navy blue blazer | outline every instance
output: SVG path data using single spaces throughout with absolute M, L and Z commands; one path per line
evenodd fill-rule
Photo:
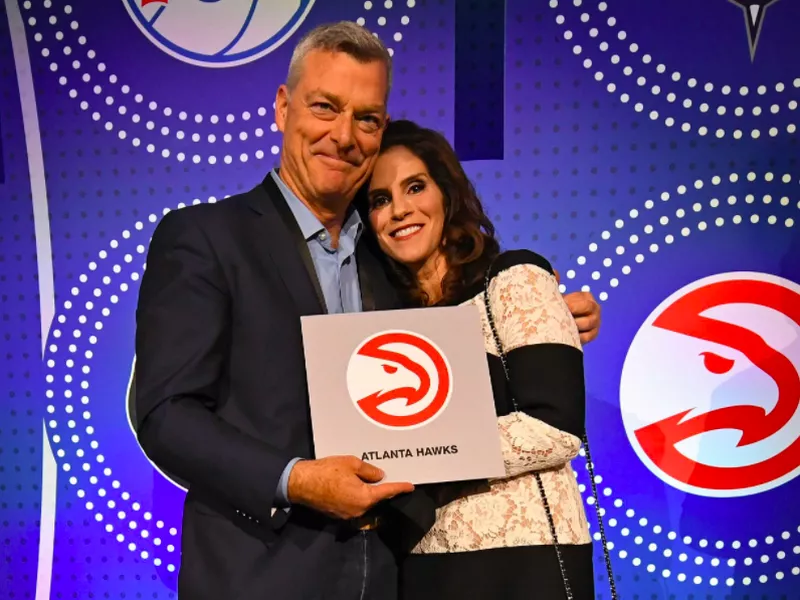
M 314 458 L 300 321 L 302 315 L 322 314 L 324 305 L 307 246 L 275 182 L 270 177 L 251 191 L 211 204 L 196 205 L 166 214 L 154 232 L 140 289 L 136 318 L 135 422 L 141 447 L 158 466 L 188 485 L 182 529 L 182 555 L 178 590 L 181 600 L 220 598 L 310 599 L 322 596 L 326 580 L 335 579 L 344 523 L 301 506 L 271 514 L 282 469 L 293 456 Z M 434 521 L 434 504 L 424 492 L 414 492 L 383 504 L 384 524 L 378 532 L 398 557 L 415 544 Z M 400 307 L 373 245 L 362 239 L 356 253 L 364 311 Z

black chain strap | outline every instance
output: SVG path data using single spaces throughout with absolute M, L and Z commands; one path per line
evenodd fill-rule
M 587 436 L 585 431 L 582 440 L 584 447 L 598 522 L 606 569 L 608 576 L 612 600 L 618 600 L 617 590 L 600 507 L 591 455 Z M 534 471 L 533 473 L 538 487 L 545 511 L 564 586 L 567 600 L 573 600 L 573 593 L 568 579 L 552 514 L 540 474 Z M 499 335 L 496 328 L 490 304 L 490 294 L 489 289 L 491 278 L 491 264 L 485 274 L 485 304 L 487 317 L 493 336 L 496 348 L 509 386 L 511 381 L 509 368 Z M 515 396 L 511 394 L 512 403 L 515 411 L 520 412 Z

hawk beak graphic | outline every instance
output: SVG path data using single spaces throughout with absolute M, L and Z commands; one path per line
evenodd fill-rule
M 363 398 L 359 403 L 364 410 L 374 409 L 391 400 L 406 399 L 406 406 L 411 406 L 422 400 L 430 390 L 431 383 L 429 374 L 422 366 L 404 355 L 378 347 L 373 349 L 368 349 L 365 353 L 362 349 L 362 355 L 368 356 L 385 361 L 389 361 L 399 365 L 411 372 L 418 377 L 420 382 L 417 387 L 404 386 L 387 390 L 380 390 Z M 393 365 L 384 363 L 382 367 L 387 374 L 393 374 L 398 371 L 398 367 Z

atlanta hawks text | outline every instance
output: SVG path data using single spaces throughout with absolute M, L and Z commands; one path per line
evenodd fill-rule
M 458 454 L 458 449 L 457 445 L 450 445 L 446 446 L 437 446 L 417 448 L 415 452 L 408 448 L 400 449 L 377 451 L 368 451 L 362 453 L 362 460 L 378 460 L 419 457 L 452 454 Z

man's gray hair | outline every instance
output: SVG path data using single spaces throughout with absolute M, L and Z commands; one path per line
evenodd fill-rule
M 372 32 L 352 21 L 342 21 L 335 23 L 321 25 L 308 32 L 296 45 L 291 58 L 286 84 L 290 92 L 294 89 L 301 75 L 304 60 L 307 54 L 312 51 L 342 52 L 362 63 L 381 61 L 386 66 L 388 89 L 392 85 L 392 59 L 387 48 Z

